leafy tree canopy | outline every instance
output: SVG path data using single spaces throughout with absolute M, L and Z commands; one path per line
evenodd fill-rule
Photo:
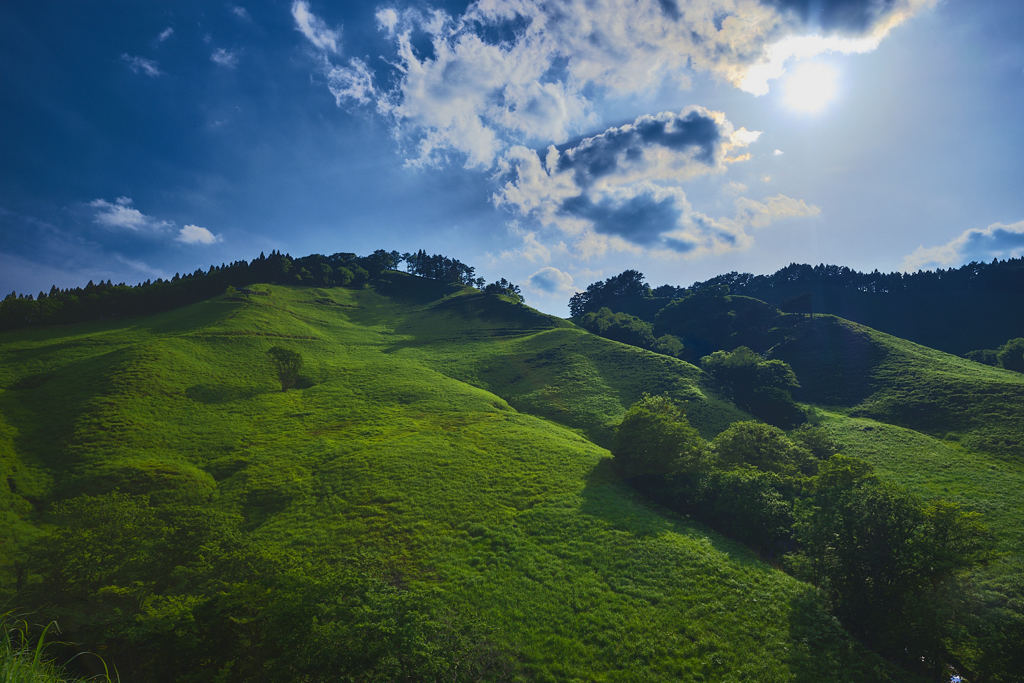
M 790 473 L 803 469 L 813 469 L 814 465 L 810 451 L 792 441 L 781 429 L 764 423 L 753 421 L 735 422 L 712 441 L 712 448 L 720 463 L 727 467 L 734 467 L 746 464 L 767 471 Z
M 629 408 L 615 434 L 611 450 L 615 458 L 616 467 L 626 478 L 650 475 L 663 475 L 675 470 L 692 468 L 698 465 L 704 442 L 682 412 L 667 396 L 655 396 L 645 395 Z

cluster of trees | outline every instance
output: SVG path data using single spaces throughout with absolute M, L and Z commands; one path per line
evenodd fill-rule
M 500 279 L 483 287 L 483 293 L 490 295 L 507 297 L 516 303 L 523 303 L 523 296 L 520 287 L 504 278 Z
M 924 501 L 908 491 L 879 479 L 865 462 L 839 454 L 836 445 L 823 430 L 806 425 L 787 434 L 779 428 L 753 421 L 734 423 L 708 443 L 703 441 L 676 405 L 665 396 L 645 396 L 628 410 L 613 440 L 614 464 L 625 479 L 666 506 L 695 517 L 783 562 L 790 571 L 822 587 L 834 611 L 848 629 L 890 657 L 937 672 L 948 657 L 944 640 L 960 627 L 955 613 L 962 600 L 960 581 L 966 570 L 989 557 L 991 538 L 974 515 L 945 500 Z
M 731 295 L 727 286 L 719 285 L 695 291 L 686 291 L 674 298 L 656 295 L 659 290 L 651 290 L 643 281 L 643 275 L 636 271 L 626 271 L 619 275 L 588 287 L 587 291 L 575 294 L 569 305 L 577 324 L 603 336 L 682 358 L 696 363 L 703 357 L 717 350 L 745 346 L 761 349 L 768 349 L 782 338 L 778 325 L 782 316 L 774 306 L 750 297 Z
M 215 296 L 224 292 L 229 286 L 239 288 L 256 283 L 266 283 L 317 286 L 360 286 L 379 276 L 384 271 L 397 267 L 400 254 L 379 250 L 367 256 L 359 257 L 352 253 L 338 253 L 328 256 L 317 254 L 297 258 L 275 251 L 247 262 L 243 260 L 183 275 L 177 274 L 169 280 L 157 279 L 134 285 L 89 282 L 85 287 L 62 289 L 53 286 L 49 293 L 41 292 L 38 296 L 9 294 L 0 304 L 0 329 L 10 329 L 34 325 L 77 322 L 140 315 L 167 310 Z
M 588 312 L 576 319 L 577 324 L 584 328 L 604 337 L 661 353 L 677 357 L 683 357 L 685 348 L 677 336 L 667 334 L 655 338 L 652 324 L 628 313 L 615 313 L 605 306 L 595 312 Z
M 747 347 L 741 346 L 731 351 L 719 350 L 701 359 L 701 365 L 726 396 L 739 406 L 758 418 L 774 425 L 787 428 L 806 422 L 806 416 L 793 400 L 791 392 L 800 387 L 796 376 L 789 364 L 779 359 L 767 360 Z
M 228 287 L 241 288 L 257 283 L 263 283 L 328 287 L 360 287 L 379 278 L 382 272 L 396 270 L 404 260 L 409 273 L 423 277 L 482 288 L 489 293 L 506 295 L 517 301 L 523 300 L 519 287 L 503 279 L 485 287 L 485 279 L 475 277 L 475 269 L 454 259 L 440 255 L 429 255 L 423 251 L 401 254 L 396 251 L 377 250 L 366 256 L 343 252 L 330 255 L 312 254 L 298 259 L 276 251 L 249 261 L 242 260 L 183 275 L 177 274 L 169 280 L 157 279 L 134 285 L 90 282 L 83 287 L 60 289 L 55 286 L 37 296 L 11 293 L 0 302 L 0 331 L 38 325 L 68 323 L 142 315 L 168 310 L 216 296 L 226 291 Z
M 1020 291 L 1024 290 L 1024 257 L 987 263 L 973 262 L 962 267 L 912 273 L 863 273 L 841 266 L 792 264 L 770 275 L 731 272 L 685 287 L 668 285 L 652 288 L 644 281 L 644 275 L 633 269 L 591 285 L 570 299 L 570 313 L 575 318 L 604 307 L 652 321 L 656 313 L 673 301 L 694 293 L 725 287 L 733 294 L 759 299 L 789 312 L 834 314 L 928 346 L 961 355 L 971 349 L 992 348 L 1024 329 L 1024 310 L 1017 303 Z M 957 326 L 949 327 L 948 320 L 958 320 Z
M 964 354 L 966 358 L 978 362 L 1019 372 L 1024 373 L 1024 337 L 1016 337 L 1008 341 L 996 349 L 982 349 L 970 351 Z
M 414 253 L 406 253 L 401 255 L 400 259 L 406 263 L 406 270 L 411 274 L 444 282 L 458 283 L 478 287 L 483 287 L 484 279 L 475 277 L 475 268 L 459 261 L 439 254 L 429 255 L 422 249 Z

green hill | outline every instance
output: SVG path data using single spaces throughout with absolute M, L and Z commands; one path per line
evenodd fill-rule
M 1024 374 L 984 365 L 926 347 L 829 315 L 816 315 L 813 320 L 798 315 L 782 314 L 777 322 L 783 338 L 768 349 L 768 355 L 790 362 L 802 385 L 802 392 L 797 396 L 809 402 L 842 407 L 856 415 L 869 417 L 941 437 L 958 438 L 969 448 L 1024 460 Z
M 529 679 L 534 680 L 891 680 L 908 678 L 852 641 L 824 610 L 819 592 L 759 561 L 749 550 L 685 519 L 667 516 L 618 482 L 607 466 L 609 429 L 641 393 L 665 391 L 686 402 L 694 423 L 709 436 L 742 414 L 707 391 L 693 365 L 609 341 L 500 298 L 395 273 L 375 289 L 320 289 L 257 285 L 251 295 L 220 297 L 151 317 L 4 333 L 0 338 L 0 492 L 3 527 L 2 585 L 6 600 L 60 622 L 66 639 L 103 655 L 129 680 Z M 282 392 L 266 352 L 275 345 L 297 350 L 305 360 L 298 389 Z

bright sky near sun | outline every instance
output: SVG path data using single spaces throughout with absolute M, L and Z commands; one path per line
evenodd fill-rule
M 882 271 L 941 267 L 1024 254 L 1024 125 L 1024 3 L 1014 0 L 642 0 L 626 3 L 609 0 L 484 0 L 435 4 L 312 0 L 147 3 L 86 1 L 0 4 L 0 289 L 27 292 L 100 280 L 136 282 L 279 250 L 294 254 L 424 249 L 470 262 L 487 279 L 505 277 L 522 285 L 529 304 L 563 316 L 572 292 L 630 267 L 643 271 L 652 284 L 687 284 L 727 271 L 771 272 L 791 262 L 832 263 Z

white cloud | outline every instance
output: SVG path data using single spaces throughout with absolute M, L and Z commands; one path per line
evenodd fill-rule
M 161 232 L 174 226 L 171 222 L 154 218 L 144 214 L 134 207 L 132 199 L 122 196 L 111 202 L 101 199 L 96 199 L 90 202 L 89 206 L 95 209 L 93 219 L 95 223 L 110 228 L 126 229 L 135 232 Z
M 550 147 L 542 155 L 525 147 L 514 147 L 503 155 L 498 165 L 498 176 L 506 180 L 493 197 L 495 203 L 573 240 L 573 249 L 583 257 L 599 256 L 609 250 L 670 249 L 680 253 L 744 247 L 750 242 L 736 237 L 750 221 L 765 222 L 766 215 L 798 210 L 776 197 L 764 204 L 753 202 L 744 206 L 750 220 L 715 221 L 695 213 L 682 186 L 697 176 L 723 173 L 734 152 L 757 140 L 760 132 L 734 128 L 721 112 L 691 106 L 681 111 L 640 116 L 634 121 L 582 139 L 570 146 Z M 727 187 L 737 193 L 735 184 Z
M 392 90 L 377 93 L 377 110 L 389 116 L 405 140 L 410 163 L 417 165 L 446 163 L 454 157 L 471 167 L 490 168 L 510 147 L 560 144 L 594 124 L 599 103 L 605 98 L 625 98 L 666 85 L 686 89 L 694 73 L 708 73 L 749 92 L 766 93 L 770 81 L 782 75 L 790 62 L 829 52 L 861 52 L 873 49 L 895 26 L 935 0 L 893 0 L 850 9 L 841 1 L 816 3 L 828 6 L 826 27 L 811 24 L 811 19 L 779 8 L 792 3 L 755 0 L 636 0 L 626 11 L 619 0 L 477 0 L 457 17 L 438 11 L 379 9 L 376 15 L 378 28 L 393 41 L 394 54 L 385 58 L 393 65 L 398 81 Z M 365 104 L 368 90 L 354 89 L 351 99 Z M 429 51 L 416 50 L 429 41 Z
M 121 55 L 121 60 L 126 63 L 133 73 L 137 74 L 141 73 L 151 77 L 158 77 L 163 73 L 159 68 L 158 64 L 153 60 L 125 53 Z
M 236 5 L 231 8 L 232 13 L 239 18 L 245 21 L 253 21 L 251 16 L 246 8 L 242 6 Z
M 210 245 L 222 241 L 222 239 L 219 235 L 215 235 L 206 228 L 191 224 L 187 224 L 181 228 L 174 240 L 186 244 L 195 244 Z
M 399 16 L 396 10 L 392 8 L 382 8 L 377 11 L 375 16 L 377 23 L 379 29 L 384 31 L 390 36 L 394 34 L 399 20 Z
M 565 256 L 569 253 L 564 241 L 553 244 L 545 244 L 536 231 L 523 229 L 517 222 L 513 221 L 508 226 L 510 232 L 521 239 L 521 243 L 518 248 L 504 251 L 500 253 L 495 261 L 497 263 L 505 263 L 524 260 L 533 263 L 547 263 L 551 261 L 553 251 L 559 255 Z
M 326 75 L 329 89 L 335 99 L 337 105 L 341 106 L 344 100 L 354 100 L 362 105 L 371 101 L 376 95 L 376 89 L 373 83 L 372 75 L 364 62 L 357 58 L 351 58 L 347 67 L 331 65 L 328 61 Z
M 230 69 L 234 69 L 238 63 L 238 53 L 222 48 L 216 48 L 210 56 L 211 61 L 220 66 Z
M 646 116 L 591 136 L 583 135 L 601 124 L 600 115 L 607 100 L 619 103 L 666 88 L 688 89 L 694 75 L 706 75 L 752 93 L 762 93 L 795 62 L 829 52 L 855 53 L 872 50 L 896 26 L 936 0 L 887 0 L 883 2 L 824 0 L 814 3 L 815 14 L 790 0 L 635 0 L 625 9 L 621 0 L 473 0 L 460 15 L 439 10 L 379 8 L 375 16 L 378 29 L 392 47 L 382 58 L 392 72 L 381 76 L 359 58 L 336 64 L 341 38 L 310 12 L 306 0 L 295 0 L 291 10 L 300 31 L 319 49 L 327 85 L 337 104 L 369 105 L 390 122 L 409 165 L 421 167 L 458 163 L 487 172 L 500 184 L 492 199 L 530 227 L 528 233 L 540 247 L 560 240 L 582 258 L 616 250 L 666 250 L 688 255 L 748 247 L 753 241 L 749 231 L 783 218 L 814 215 L 819 209 L 783 195 L 756 200 L 736 196 L 734 216 L 710 217 L 692 208 L 684 188 L 695 177 L 726 173 L 728 165 L 745 162 L 761 133 L 732 125 L 723 114 L 698 107 Z M 541 259 L 541 249 L 524 244 L 520 252 Z M 683 122 L 692 112 L 697 120 Z
M 972 260 L 985 261 L 995 258 L 1010 258 L 1024 255 L 1024 220 L 1012 224 L 994 223 L 984 228 L 966 230 L 945 244 L 929 247 L 920 246 L 904 258 L 903 271 L 912 272 L 917 270 L 956 265 Z
M 173 27 L 168 27 L 159 33 L 157 38 L 158 42 L 162 43 L 168 39 L 173 35 L 174 31 Z
M 533 290 L 547 295 L 567 293 L 573 291 L 573 277 L 569 274 L 554 267 L 547 266 L 532 274 L 528 280 L 528 287 Z
M 743 197 L 736 199 L 736 221 L 742 225 L 757 228 L 763 228 L 778 220 L 786 218 L 816 216 L 820 214 L 820 208 L 816 206 L 807 204 L 804 200 L 795 199 L 782 194 L 778 194 L 760 201 Z
M 773 152 L 773 156 L 780 156 L 784 154 L 784 152 L 780 149 L 775 148 Z
M 336 54 L 340 51 L 341 37 L 341 31 L 329 28 L 323 20 L 310 12 L 309 3 L 304 0 L 296 0 L 292 3 L 291 12 L 297 28 L 315 47 L 323 51 Z

